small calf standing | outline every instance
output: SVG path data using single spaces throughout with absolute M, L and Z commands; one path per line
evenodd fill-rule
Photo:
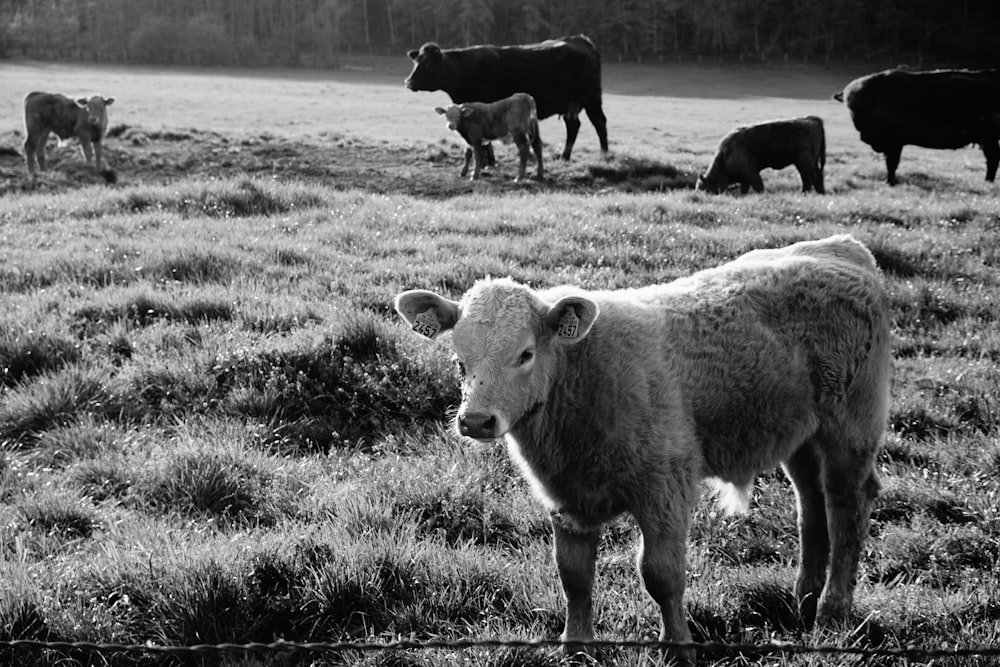
M 824 194 L 823 173 L 825 162 L 825 133 L 822 119 L 816 116 L 773 121 L 736 128 L 722 138 L 710 168 L 697 179 L 696 188 L 717 194 L 733 184 L 739 184 L 741 193 L 746 194 L 751 186 L 758 193 L 765 189 L 759 173 L 764 168 L 781 169 L 794 164 L 801 176 L 803 193 L 814 188 L 817 193 Z
M 603 524 L 626 512 L 635 519 L 642 533 L 639 568 L 648 591 L 661 608 L 661 640 L 691 642 L 683 602 L 688 528 L 700 478 L 715 478 L 730 507 L 746 506 L 757 473 L 780 464 L 793 483 L 798 501 L 800 557 L 796 594 L 805 623 L 832 626 L 848 619 L 872 504 L 879 488 L 874 461 L 888 414 L 890 371 L 890 314 L 881 275 L 869 250 L 848 235 L 748 253 L 729 263 L 669 283 L 635 289 L 592 292 L 564 286 L 537 291 L 508 279 L 478 281 L 458 302 L 421 289 L 398 294 L 394 308 L 415 331 L 431 338 L 449 330 L 461 378 L 462 400 L 455 418 L 459 434 L 482 441 L 504 437 L 510 454 L 551 514 L 556 560 L 567 604 L 564 641 L 593 639 L 591 608 L 596 560 Z
M 476 157 L 472 180 L 478 179 L 486 162 L 489 141 L 499 139 L 507 142 L 512 138 L 518 149 L 520 160 L 517 182 L 524 179 L 529 152 L 529 144 L 536 157 L 538 180 L 544 177 L 541 142 L 535 103 L 532 97 L 525 93 L 517 93 L 509 97 L 492 103 L 469 102 L 444 108 L 436 107 L 435 112 L 445 115 L 449 128 L 458 132 L 468 144 L 461 176 L 467 176 L 471 156 Z
M 106 107 L 114 103 L 114 98 L 104 98 L 98 95 L 74 100 L 66 96 L 54 93 L 31 92 L 24 99 L 24 117 L 26 136 L 24 143 L 25 157 L 28 174 L 33 177 L 37 170 L 46 170 L 45 147 L 50 133 L 54 133 L 61 139 L 78 138 L 88 164 L 96 156 L 96 169 L 102 172 L 102 142 L 108 124 Z

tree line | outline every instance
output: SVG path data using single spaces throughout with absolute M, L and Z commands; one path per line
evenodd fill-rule
M 399 54 L 430 40 L 447 47 L 484 43 L 514 44 L 581 32 L 592 38 L 606 59 L 658 61 L 706 57 L 760 61 L 787 60 L 894 59 L 1000 66 L 1000 0 L 0 0 L 0 56 L 154 64 L 337 67 L 346 53 Z

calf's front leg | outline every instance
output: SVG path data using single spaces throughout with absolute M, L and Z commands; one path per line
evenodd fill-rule
M 93 150 L 91 141 L 89 136 L 83 135 L 80 138 L 81 149 L 84 155 L 86 163 L 90 164 L 93 159 Z
M 554 537 L 554 555 L 566 602 L 566 616 L 562 640 L 569 642 L 573 640 L 593 640 L 592 615 L 592 604 L 596 557 L 601 533 L 600 528 L 588 528 L 582 527 L 558 513 L 552 513 L 552 522 Z
M 94 151 L 95 157 L 95 167 L 98 172 L 103 171 L 102 150 L 102 143 L 98 141 L 93 144 Z

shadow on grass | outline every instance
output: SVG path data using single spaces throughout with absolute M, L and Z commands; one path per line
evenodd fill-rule
M 624 156 L 614 158 L 605 163 L 590 165 L 587 170 L 588 175 L 596 185 L 603 181 L 617 186 L 627 192 L 660 191 L 686 189 L 693 189 L 697 178 L 696 174 L 685 172 L 671 165 L 652 159 Z

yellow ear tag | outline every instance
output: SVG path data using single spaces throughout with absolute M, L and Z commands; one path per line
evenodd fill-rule
M 433 309 L 428 309 L 415 317 L 411 325 L 412 330 L 428 338 L 432 338 L 437 334 L 441 327 L 436 315 Z
M 566 309 L 565 313 L 560 320 L 557 329 L 557 336 L 561 338 L 575 338 L 578 336 L 579 324 L 579 319 L 572 307 Z

